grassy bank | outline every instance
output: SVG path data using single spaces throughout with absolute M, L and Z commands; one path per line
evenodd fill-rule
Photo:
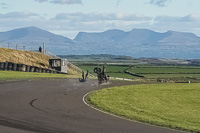
M 48 68 L 49 66 L 49 59 L 50 57 L 46 55 L 44 55 L 41 53 L 34 52 L 28 51 L 24 51 L 11 49 L 5 48 L 0 48 L 0 62 L 11 62 L 21 64 L 25 64 L 27 65 L 40 67 L 44 68 Z
M 78 78 L 77 76 L 73 75 L 58 74 L 44 73 L 27 72 L 23 72 L 11 71 L 0 71 L 0 81 L 14 80 L 29 79 L 33 79 L 48 78 Z
M 152 85 L 136 85 L 110 88 L 97 91 L 93 92 L 88 98 L 87 96 L 87 101 L 91 104 L 101 109 L 114 114 L 124 117 L 128 119 L 136 120 L 152 124 L 178 129 L 186 130 L 191 131 L 200 132 L 200 84 L 156 84 Z

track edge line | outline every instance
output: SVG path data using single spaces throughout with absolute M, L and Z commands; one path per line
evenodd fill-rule
M 161 126 L 154 125 L 147 123 L 140 122 L 135 120 L 127 119 L 123 117 L 118 116 L 114 114 L 104 111 L 94 107 L 95 106 L 92 106 L 85 101 L 85 97 L 89 95 L 89 94 L 93 92 L 92 90 L 91 92 L 89 92 L 84 95 L 82 101 L 83 99 L 84 104 L 93 109 L 100 112 L 114 117 L 128 121 L 133 122 L 140 124 L 141 124 L 154 127 L 158 127 L 159 128 L 171 130 L 184 133 L 189 133 L 186 131 L 178 130 L 171 128 L 169 128 Z

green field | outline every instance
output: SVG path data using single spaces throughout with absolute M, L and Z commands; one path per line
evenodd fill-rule
M 107 75 L 111 76 L 112 77 L 127 78 L 135 78 L 137 77 L 124 73 L 124 70 L 128 68 L 129 66 L 113 65 L 106 65 L 106 71 Z M 87 71 L 85 70 L 89 70 L 90 73 L 94 75 L 96 75 L 96 73 L 94 73 L 94 68 L 97 67 L 101 68 L 101 70 L 103 69 L 103 65 L 79 65 L 81 66 L 77 66 L 84 70 Z
M 143 75 L 143 79 L 155 79 L 153 80 L 160 79 L 165 79 L 166 82 L 171 82 L 169 81 L 176 82 L 190 82 L 188 81 L 196 82 L 200 82 L 200 67 L 198 66 L 160 66 L 138 65 L 130 67 L 131 66 L 125 65 L 106 65 L 106 74 L 112 77 L 125 78 L 132 79 L 141 78 Z M 83 64 L 78 66 L 84 70 L 89 70 L 90 73 L 94 75 L 96 75 L 93 71 L 95 67 L 100 67 L 102 70 L 102 65 L 87 64 Z M 125 73 L 125 71 L 128 72 L 133 73 L 131 74 Z
M 165 77 L 163 78 L 170 77 L 200 77 L 200 67 L 196 66 L 133 66 L 126 71 L 128 71 L 135 74 L 143 76 L 148 78 L 152 78 Z
M 148 79 L 147 80 L 151 79 L 155 80 L 159 78 L 161 78 L 165 79 L 169 82 L 169 78 L 173 78 L 173 80 L 180 82 L 184 82 L 186 81 L 180 81 L 184 78 L 187 78 L 187 82 L 188 81 L 192 78 L 193 78 L 195 82 L 200 82 L 200 65 L 199 60 L 189 60 L 173 59 L 169 59 L 147 58 L 135 58 L 127 56 L 105 55 L 107 54 L 103 55 L 68 55 L 63 56 L 61 55 L 62 58 L 66 58 L 71 62 L 83 69 L 85 70 L 89 70 L 90 73 L 94 75 L 93 70 L 96 66 L 98 66 L 102 68 L 103 64 L 107 64 L 107 75 L 111 76 L 112 77 L 124 78 L 133 79 L 143 78 L 142 80 Z M 177 80 L 175 79 L 181 78 L 181 80 Z M 196 79 L 199 78 L 198 80 Z
M 160 67 L 156 66 L 145 66 L 141 67 L 133 67 L 128 70 L 134 73 L 141 74 L 194 74 L 192 73 L 196 74 L 196 73 L 200 74 L 200 67 L 182 66 L 177 67 L 169 66 L 164 66 Z
M 200 132 L 200 84 L 147 84 L 145 85 L 135 85 L 119 87 L 110 88 L 96 91 L 92 93 L 87 97 L 87 101 L 94 106 L 101 109 L 114 114 L 124 117 L 128 119 L 135 120 L 156 125 L 164 126 L 176 129 L 186 130 L 189 131 Z
M 69 62 L 76 64 L 74 65 L 87 64 L 106 64 L 104 63 L 113 64 L 130 65 L 137 64 L 146 64 L 146 62 L 142 61 L 139 59 L 134 58 L 129 56 L 111 55 L 107 54 L 102 54 L 98 55 L 57 55 L 62 58 L 67 58 Z
M 42 73 L 26 72 L 9 71 L 0 71 L 0 80 L 10 80 L 25 79 L 30 79 L 45 78 L 76 78 L 72 75 L 58 74 Z

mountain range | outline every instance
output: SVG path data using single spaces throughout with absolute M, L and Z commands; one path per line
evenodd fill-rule
M 36 27 L 26 27 L 4 32 L 0 32 L 0 35 L 1 47 L 7 47 L 9 42 L 9 47 L 14 48 L 18 47 L 18 50 L 24 46 L 26 47 L 26 50 L 34 49 L 35 50 L 39 48 L 44 42 L 47 50 L 54 54 L 61 55 L 81 55 L 98 54 L 102 54 L 125 55 L 135 57 L 144 57 L 151 58 L 149 57 L 168 58 L 194 59 L 200 58 L 199 52 L 200 48 L 200 37 L 199 37 L 192 33 L 172 31 L 161 33 L 146 29 L 134 29 L 130 31 L 126 32 L 121 30 L 116 29 L 112 30 L 108 30 L 104 32 L 95 33 L 79 32 L 77 36 L 73 40 L 63 36 L 54 34 Z
M 127 43 L 143 45 L 153 45 L 161 43 L 170 43 L 174 45 L 179 45 L 181 44 L 186 45 L 192 42 L 193 43 L 198 43 L 200 42 L 199 37 L 192 33 L 186 33 L 173 31 L 169 31 L 164 33 L 160 33 L 156 32 L 146 29 L 133 29 L 132 31 L 126 32 L 119 30 L 110 30 L 100 33 L 88 33 L 80 32 L 76 37 L 74 40 L 76 41 L 85 42 L 104 42 L 123 43 Z

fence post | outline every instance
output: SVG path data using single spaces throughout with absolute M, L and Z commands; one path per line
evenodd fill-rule
M 16 45 L 16 51 L 18 48 L 17 43 Z
M 43 43 L 43 54 L 45 54 L 45 43 Z
M 8 42 L 8 48 L 9 50 L 9 45 L 10 45 Z

